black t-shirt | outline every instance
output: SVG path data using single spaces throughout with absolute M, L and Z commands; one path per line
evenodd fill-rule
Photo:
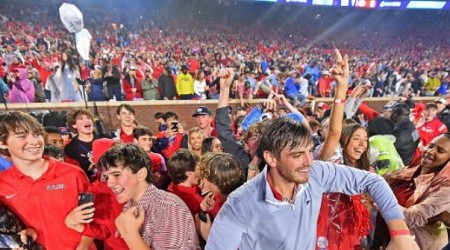
M 95 139 L 90 142 L 84 142 L 78 139 L 78 135 L 77 137 L 73 138 L 71 142 L 70 142 L 65 146 L 64 151 L 66 155 L 67 156 L 77 161 L 81 166 L 83 170 L 90 179 L 95 173 L 94 169 L 89 170 L 89 169 L 92 163 L 93 165 L 92 150 L 92 144 Z

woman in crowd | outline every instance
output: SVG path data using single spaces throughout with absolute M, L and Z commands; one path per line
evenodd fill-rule
M 396 196 L 399 203 L 403 208 L 405 219 L 420 248 L 430 250 L 442 250 L 448 243 L 447 227 L 441 222 L 445 222 L 441 216 L 450 211 L 450 198 L 449 194 L 450 190 L 450 133 L 444 133 L 434 138 L 427 146 L 423 152 L 420 164 L 407 168 L 403 168 L 399 170 L 391 175 L 386 176 L 386 179 L 392 188 Z M 386 231 L 383 231 L 383 227 L 377 227 L 377 236 L 388 235 Z
M 102 75 L 101 66 L 97 65 L 94 66 L 94 71 L 92 72 L 91 79 L 92 79 L 90 83 L 91 89 L 88 95 L 89 96 L 89 100 L 94 101 L 105 101 L 105 97 L 103 91 L 103 79 Z
M 190 129 L 188 136 L 188 148 L 193 151 L 196 155 L 200 157 L 202 154 L 202 144 L 205 137 L 203 130 L 198 127 L 194 127 Z
M 206 92 L 207 88 L 204 71 L 199 71 L 196 75 L 194 82 L 194 87 L 195 97 L 202 100 L 207 99 L 206 96 Z
M 361 195 L 350 196 L 336 193 L 323 194 L 322 203 L 318 221 L 317 243 L 318 249 L 324 246 L 331 250 L 336 249 L 359 249 L 363 247 L 362 242 L 370 232 L 370 214 L 364 203 L 365 197 Z M 339 53 L 337 63 L 343 63 L 345 71 L 342 75 L 338 75 L 332 72 L 337 85 L 335 98 L 329 122 L 329 129 L 324 142 L 320 150 L 318 159 L 343 164 L 363 170 L 369 170 L 370 166 L 369 158 L 368 133 L 366 128 L 357 123 L 348 125 L 343 128 L 344 102 L 348 85 L 348 57 L 342 59 Z
M 144 100 L 159 100 L 158 83 L 158 82 L 153 76 L 151 70 L 147 69 L 145 72 L 145 77 L 141 82 L 141 87 L 143 92 L 143 96 Z
M 203 155 L 209 152 L 217 153 L 221 153 L 223 152 L 223 148 L 222 144 L 219 139 L 218 139 L 215 137 L 208 137 L 203 140 L 202 145 L 201 154 Z
M 137 98 L 142 99 L 143 98 L 142 93 L 141 83 L 138 78 L 137 75 L 135 66 L 130 66 L 129 70 L 126 74 L 125 79 L 123 79 L 123 89 L 125 93 L 125 100 L 128 101 L 132 101 Z
M 75 61 L 76 59 L 72 57 L 70 53 L 66 51 L 62 53 L 62 62 L 61 66 L 54 76 L 54 78 L 56 85 L 56 90 L 55 101 L 60 102 L 77 102 L 82 101 L 81 93 L 77 79 L 80 79 L 80 75 L 79 68 Z M 53 100 L 54 93 L 52 91 L 51 95 Z

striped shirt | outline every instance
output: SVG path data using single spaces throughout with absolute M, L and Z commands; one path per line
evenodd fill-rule
M 145 217 L 144 222 L 140 230 L 140 233 L 144 241 L 155 250 L 169 250 L 173 249 L 184 250 L 195 250 L 200 249 L 197 235 L 192 215 L 187 207 L 182 200 L 175 195 L 158 189 L 154 185 L 150 185 L 137 205 L 145 209 Z M 131 205 L 131 201 L 125 205 L 124 210 L 128 209 Z

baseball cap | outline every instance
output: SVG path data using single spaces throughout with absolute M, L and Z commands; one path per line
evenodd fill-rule
M 211 111 L 206 107 L 202 106 L 198 108 L 197 108 L 195 112 L 195 113 L 192 114 L 192 117 L 195 117 L 201 115 L 207 115 L 211 116 Z
M 447 99 L 441 98 L 437 98 L 439 99 L 434 100 L 434 103 L 440 103 L 446 105 L 448 104 L 446 100 Z
M 317 107 L 323 109 L 324 110 L 328 110 L 329 109 L 329 105 L 325 103 L 321 102 L 319 103 L 318 103 Z

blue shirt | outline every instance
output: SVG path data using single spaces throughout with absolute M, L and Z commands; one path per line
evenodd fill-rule
M 299 85 L 295 83 L 295 79 L 291 77 L 288 77 L 285 82 L 285 92 L 286 96 L 288 96 L 292 94 L 297 94 L 299 90 Z
M 0 156 L 0 172 L 9 168 L 13 165 L 11 161 L 7 160 L 2 156 Z
M 323 193 L 338 192 L 351 195 L 368 192 L 377 204 L 386 221 L 403 218 L 403 214 L 390 188 L 383 178 L 373 173 L 327 162 L 313 161 L 308 182 L 301 185 L 293 204 L 276 200 L 267 181 L 267 168 L 260 174 L 239 188 L 230 195 L 215 219 L 207 241 L 206 250 L 228 249 L 252 250 L 273 249 L 285 249 L 308 250 L 315 249 L 316 241 L 317 222 Z

